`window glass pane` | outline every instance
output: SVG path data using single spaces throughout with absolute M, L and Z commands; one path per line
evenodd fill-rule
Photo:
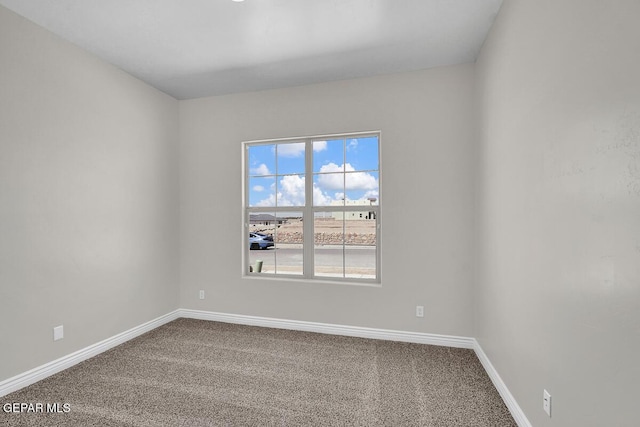
M 249 206 L 254 207 L 270 207 L 275 206 L 276 197 L 276 181 L 275 177 L 249 177 Z
M 278 176 L 277 187 L 277 206 L 305 206 L 305 179 L 304 175 L 287 175 L 285 176 Z
M 305 172 L 305 142 L 300 143 L 286 143 L 278 144 L 276 148 L 277 154 L 277 175 L 294 174 L 300 174 Z
M 378 136 L 359 138 L 346 139 L 346 157 L 347 169 L 358 171 L 365 170 L 379 170 L 379 158 Z
M 275 145 L 257 145 L 248 147 L 248 159 L 249 174 L 255 176 L 272 175 L 276 173 L 275 150 Z
M 379 206 L 379 137 L 374 135 L 326 139 L 307 139 L 287 140 L 264 144 L 248 145 L 246 149 L 246 211 L 249 224 L 247 266 L 248 273 L 254 275 L 311 277 L 362 280 L 375 280 L 378 275 L 377 217 Z M 313 233 L 304 241 L 303 215 L 312 215 L 305 220 L 312 221 Z M 304 262 L 314 265 L 307 272 L 309 276 L 305 276 Z M 308 156 L 310 156 L 312 170 L 306 170 Z M 304 250 L 305 243 L 314 247 Z M 310 204 L 312 208 L 308 211 L 303 209 Z M 307 184 L 312 191 L 307 194 L 306 180 Z
M 316 212 L 314 216 L 314 275 L 324 277 L 344 277 L 344 231 L 343 233 L 344 222 L 342 212 Z
M 249 260 L 250 272 L 261 273 L 275 273 L 275 261 L 276 259 L 274 250 L 275 244 L 273 236 L 276 226 L 277 220 L 275 213 L 254 213 L 249 215 Z
M 278 212 L 276 213 L 250 214 L 249 253 L 250 272 L 269 274 L 286 274 L 303 275 L 303 237 L 302 212 Z
M 345 174 L 345 181 L 347 205 L 378 205 L 379 191 L 379 172 L 352 172 Z
M 335 172 L 344 170 L 344 139 L 336 139 L 338 140 L 317 141 L 313 141 L 313 172 Z
M 288 274 L 303 275 L 303 216 L 302 212 L 279 212 L 277 216 L 277 224 L 275 231 L 276 274 Z
M 261 248 L 255 248 L 249 250 L 249 260 L 250 264 L 249 272 L 271 274 L 275 274 L 275 250 L 268 248 L 267 249 Z M 251 234 L 250 236 L 250 241 L 256 239 Z M 252 246 L 256 245 L 254 242 Z
M 335 173 L 331 174 L 318 174 L 314 175 L 313 190 L 313 201 L 315 206 L 343 206 L 345 197 L 344 188 L 344 173 Z
M 367 212 L 346 212 L 345 221 L 345 249 L 344 251 L 345 277 L 350 278 L 376 279 L 376 220 L 366 218 L 373 213 Z

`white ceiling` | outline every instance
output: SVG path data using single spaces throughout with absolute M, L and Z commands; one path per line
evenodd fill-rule
M 292 86 L 463 63 L 474 61 L 503 0 L 248 0 L 241 2 L 220 0 L 0 0 L 1 4 L 165 92 L 179 99 Z

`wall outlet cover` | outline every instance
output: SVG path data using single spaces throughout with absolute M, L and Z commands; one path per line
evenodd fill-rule
M 543 409 L 547 414 L 550 418 L 551 416 L 551 396 L 548 392 L 547 390 L 543 390 Z
M 63 325 L 59 325 L 61 326 L 54 327 L 53 330 L 53 340 L 56 341 L 64 338 L 64 334 Z

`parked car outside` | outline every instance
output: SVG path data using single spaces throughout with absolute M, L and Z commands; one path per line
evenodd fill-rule
M 249 242 L 251 250 L 260 249 L 267 249 L 274 246 L 273 238 L 271 235 L 267 235 L 260 233 L 249 233 Z

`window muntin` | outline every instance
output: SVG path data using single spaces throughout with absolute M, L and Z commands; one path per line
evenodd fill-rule
M 370 215 L 371 219 L 361 219 L 362 212 L 350 211 L 325 211 L 314 213 L 314 276 L 347 279 L 376 279 L 377 243 L 376 229 L 377 222 L 374 214 Z
M 285 143 L 249 145 L 247 149 L 248 164 L 248 192 L 249 197 L 248 207 L 305 206 L 305 142 L 287 142 Z
M 304 234 L 302 218 L 304 213 L 298 211 L 284 212 L 272 212 L 255 213 L 250 215 L 249 247 L 249 263 L 251 272 L 278 275 L 294 275 L 299 276 L 303 275 L 303 238 Z M 256 268 L 258 261 L 262 261 L 260 267 Z
M 245 245 L 245 272 L 249 275 L 288 277 L 363 282 L 379 282 L 379 212 L 380 166 L 379 152 L 380 137 L 378 133 L 363 133 L 325 137 L 299 138 L 292 140 L 249 142 L 244 143 L 245 172 L 245 237 L 252 231 L 272 236 L 273 244 L 257 251 L 256 244 L 249 239 Z M 261 272 L 255 268 L 257 261 L 262 261 Z

